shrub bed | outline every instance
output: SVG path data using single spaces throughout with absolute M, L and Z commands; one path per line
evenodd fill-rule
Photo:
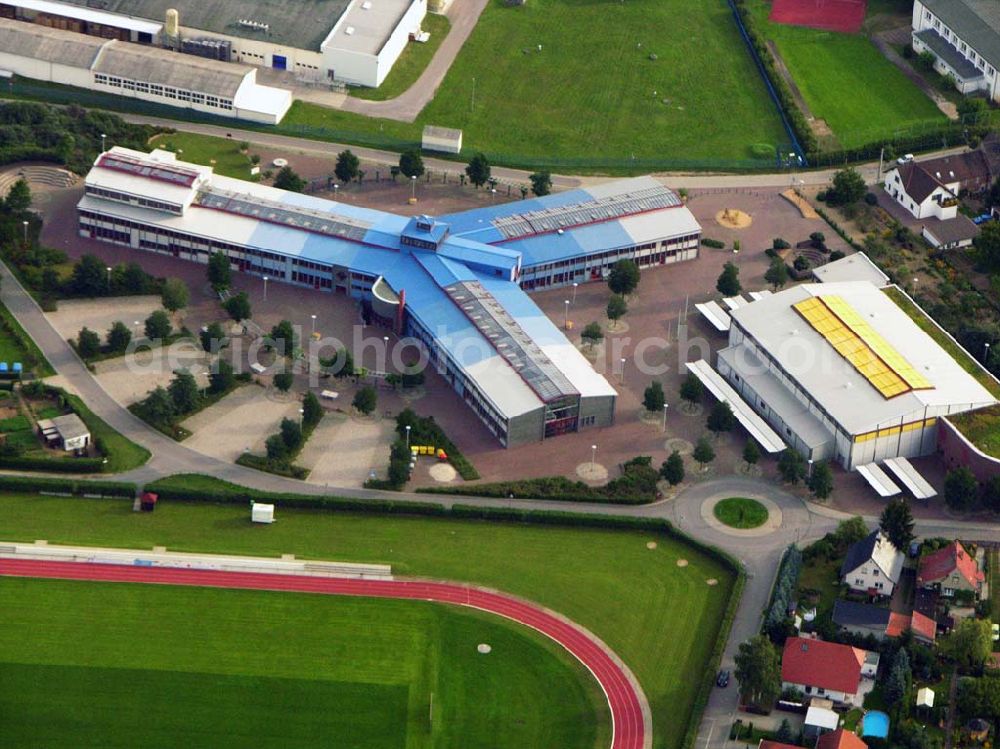
M 412 409 L 406 408 L 397 417 L 397 423 L 396 432 L 401 439 L 405 439 L 407 425 L 411 426 L 410 435 L 410 445 L 431 444 L 440 449 L 444 449 L 448 456 L 449 461 L 464 480 L 471 481 L 478 480 L 480 476 L 474 467 L 464 456 L 435 421 L 433 416 L 423 417 L 417 415 Z

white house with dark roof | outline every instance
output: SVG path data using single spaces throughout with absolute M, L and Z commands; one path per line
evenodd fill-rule
M 939 73 L 953 77 L 959 91 L 967 94 L 983 91 L 994 101 L 1000 101 L 1000 90 L 998 86 L 998 70 L 1000 66 L 1000 4 L 995 0 L 914 0 L 912 20 L 912 42 L 914 50 L 919 53 L 929 51 L 936 57 L 935 68 Z
M 841 580 L 853 590 L 858 592 L 882 596 L 891 596 L 900 578 L 905 559 L 905 555 L 877 530 L 848 549 L 840 571 Z

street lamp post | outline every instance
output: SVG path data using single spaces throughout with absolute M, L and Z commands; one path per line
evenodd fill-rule
M 100 137 L 101 137 L 102 144 L 101 149 L 102 153 L 106 151 L 105 142 L 106 144 L 106 135 L 105 133 L 101 133 Z
M 416 175 L 411 175 L 411 200 L 415 202 L 415 188 L 417 177 Z
M 410 445 L 410 437 L 411 425 L 406 425 L 405 427 L 406 447 L 409 452 Z
M 27 220 L 22 221 L 24 236 L 24 243 L 26 247 L 28 243 L 28 233 L 29 221 Z
M 811 479 L 813 466 L 813 459 L 810 458 L 808 461 L 807 475 L 808 476 L 806 477 Z
M 570 302 L 569 300 L 564 300 L 564 329 L 568 329 L 568 314 Z
M 263 298 L 265 302 L 267 299 L 267 285 L 269 278 L 268 276 L 263 276 Z
M 107 275 L 107 283 L 109 290 L 111 287 L 111 275 L 112 269 L 111 265 L 106 267 Z
M 984 348 L 984 363 L 987 363 L 988 361 L 990 346 L 991 344 L 988 342 L 986 342 Z
M 335 183 L 334 185 L 335 199 L 336 200 L 338 195 L 339 189 L 339 184 Z
M 495 188 L 491 188 L 491 202 L 495 202 L 496 193 L 496 189 Z
M 666 421 L 668 406 L 669 405 L 664 402 L 663 409 L 662 431 L 666 432 Z
M 626 358 L 622 357 L 620 360 L 621 365 L 620 376 L 620 383 L 624 385 L 625 377 L 625 370 Z
M 574 282 L 572 285 L 573 289 L 572 301 L 575 305 L 577 290 L 579 284 L 578 282 Z
M 591 462 L 591 473 L 593 474 L 595 470 L 595 463 L 597 446 L 598 445 L 594 444 L 590 446 L 592 451 Z
M 311 332 L 312 336 L 315 336 L 316 328 L 316 323 L 317 315 L 312 313 L 311 318 Z

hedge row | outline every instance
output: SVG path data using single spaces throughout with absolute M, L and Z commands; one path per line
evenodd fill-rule
M 725 244 L 723 241 L 717 240 L 710 238 L 704 238 L 701 240 L 701 244 L 706 247 L 714 249 L 721 249 L 725 248 Z
M 27 477 L 7 475 L 0 475 L 0 490 L 24 493 L 35 492 L 69 493 L 78 496 L 86 494 L 101 494 L 107 496 L 127 497 L 131 498 L 135 496 L 137 489 L 135 484 L 125 482 L 95 481 L 42 477 Z
M 581 481 L 574 481 L 562 476 L 553 476 L 534 479 L 473 485 L 426 487 L 415 489 L 418 493 L 477 496 L 501 499 L 509 498 L 636 505 L 651 502 L 655 497 L 655 478 L 653 492 L 633 491 L 622 480 L 624 476 L 614 480 L 605 486 L 593 487 Z
M 863 247 L 854 241 L 839 224 L 834 220 L 822 208 L 816 207 L 816 212 L 847 244 L 857 251 L 862 251 Z
M 302 480 L 308 477 L 309 470 L 291 463 L 278 463 L 265 456 L 248 453 L 242 453 L 236 461 L 238 465 L 281 476 Z
M 581 527 L 596 527 L 626 530 L 648 530 L 671 535 L 677 535 L 669 521 L 657 518 L 577 513 L 572 512 L 499 507 L 490 507 L 456 504 L 451 509 L 449 514 L 456 518 L 511 522 L 559 525 Z
M 104 466 L 104 458 L 85 458 L 22 456 L 0 456 L 0 468 L 16 470 L 45 471 L 56 473 L 102 473 Z

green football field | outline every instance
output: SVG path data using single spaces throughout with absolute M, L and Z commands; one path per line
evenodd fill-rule
M 863 33 L 843 34 L 767 22 L 771 3 L 766 0 L 753 0 L 748 4 L 766 36 L 775 45 L 813 115 L 826 121 L 840 147 L 850 148 L 885 139 L 933 124 L 943 124 L 946 119 L 934 102 L 885 57 Z
M 145 548 L 160 544 L 172 549 L 276 556 L 288 552 L 305 558 L 391 563 L 394 574 L 473 582 L 520 596 L 566 615 L 604 640 L 636 674 L 652 708 L 655 748 L 680 749 L 734 585 L 734 577 L 723 564 L 687 544 L 659 533 L 512 524 L 282 509 L 274 526 L 252 526 L 245 506 L 161 502 L 155 513 L 133 513 L 129 501 L 74 499 L 0 494 L 0 539 Z
M 266 592 L 69 581 L 0 578 L 0 598 L 5 604 L 0 623 L 0 739 L 4 746 L 89 747 L 221 746 L 328 747 L 387 749 L 425 747 L 600 747 L 610 741 L 610 715 L 598 684 L 566 651 L 530 630 L 490 615 L 430 603 Z M 493 651 L 485 655 L 476 652 L 478 643 L 488 643 Z

